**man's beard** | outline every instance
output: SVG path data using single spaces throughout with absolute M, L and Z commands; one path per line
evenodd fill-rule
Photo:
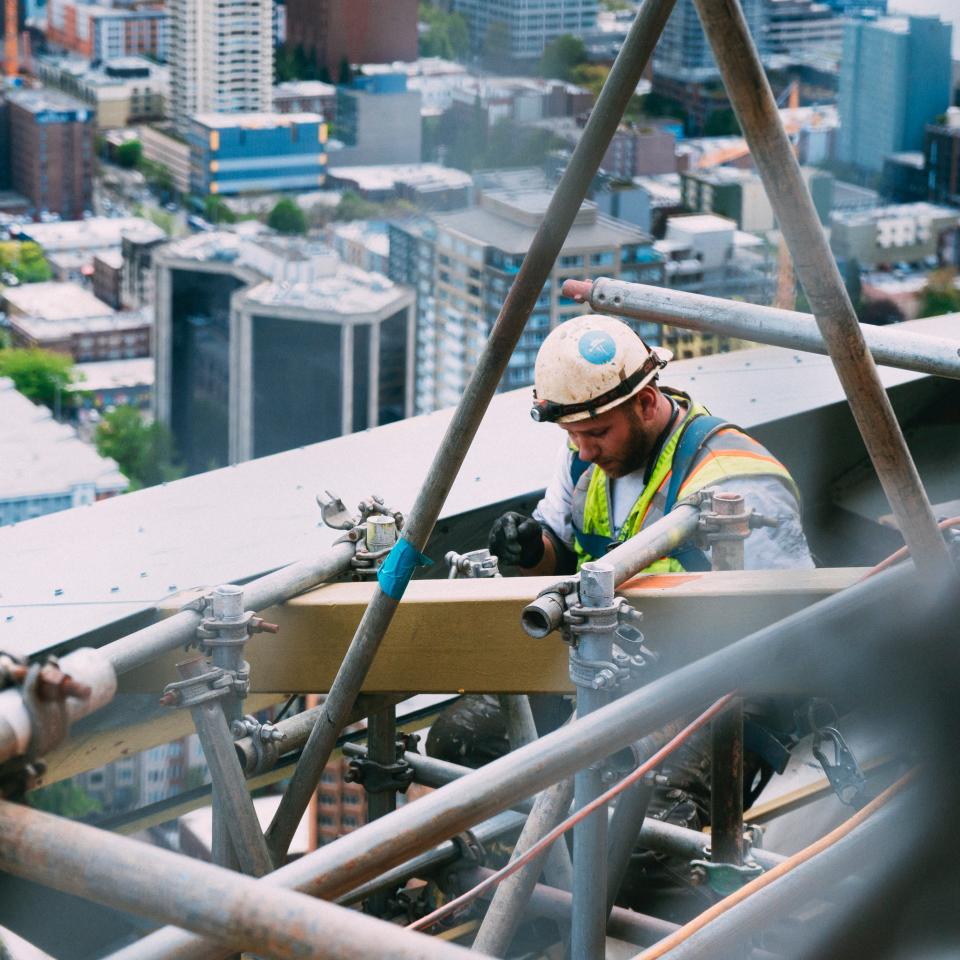
M 642 420 L 637 412 L 631 407 L 626 412 L 629 428 L 629 437 L 624 452 L 618 457 L 604 461 L 601 468 L 606 475 L 613 479 L 617 479 L 639 470 L 645 466 L 656 442 L 656 438 L 651 438 L 645 428 Z

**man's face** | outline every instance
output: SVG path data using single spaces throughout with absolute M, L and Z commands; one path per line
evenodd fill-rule
M 638 395 L 596 417 L 569 423 L 560 423 L 578 449 L 580 458 L 587 462 L 596 464 L 607 476 L 616 479 L 641 468 L 645 465 L 656 439 L 651 426 L 644 421 L 642 405 Z

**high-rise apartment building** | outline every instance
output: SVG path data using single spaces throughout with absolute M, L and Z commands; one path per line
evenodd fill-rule
M 934 16 L 924 17 L 911 16 L 847 21 L 845 28 L 839 92 L 840 129 L 837 144 L 837 156 L 840 161 L 867 171 L 880 172 L 886 155 L 923 149 L 925 127 L 946 110 L 950 102 L 951 80 L 951 26 Z
M 285 450 L 407 417 L 413 410 L 413 294 L 380 275 L 344 265 L 328 247 L 308 241 L 276 238 L 243 239 L 230 233 L 210 233 L 172 243 L 156 252 L 156 415 L 172 428 L 180 454 L 192 473 Z
M 189 130 L 190 118 L 199 113 L 271 112 L 274 79 L 273 0 L 170 0 L 172 115 L 179 132 L 185 136 Z
M 315 56 L 320 70 L 326 72 L 331 80 L 336 81 L 342 64 L 387 63 L 416 60 L 418 56 L 418 0 L 287 0 L 286 43 L 289 49 L 301 49 L 308 56 Z
M 169 54 L 170 16 L 161 4 L 142 4 L 130 9 L 67 0 L 49 0 L 47 8 L 47 39 L 53 46 L 75 52 L 92 61 L 102 61 L 130 56 L 147 55 L 158 61 L 167 61 Z
M 43 212 L 59 214 L 66 220 L 79 220 L 93 207 L 93 154 L 95 130 L 94 113 L 84 104 L 60 92 L 39 89 L 13 91 L 8 94 L 11 174 L 11 187 L 30 201 L 32 214 L 38 218 Z
M 843 20 L 831 6 L 814 0 L 765 0 L 766 6 L 764 48 L 768 55 L 795 55 L 814 51 L 827 53 L 840 52 L 843 36 Z
M 391 276 L 416 287 L 418 299 L 416 410 L 419 414 L 457 403 L 545 212 L 550 196 L 547 190 L 510 191 L 486 191 L 477 207 L 424 220 L 394 224 L 391 233 Z M 510 361 L 501 387 L 509 389 L 531 383 L 536 352 L 549 330 L 585 308 L 560 294 L 565 279 L 604 276 L 658 283 L 663 278 L 663 264 L 652 248 L 652 238 L 635 226 L 599 214 L 594 203 L 583 203 Z M 650 325 L 642 333 L 656 338 L 656 326 Z
M 948 110 L 943 122 L 926 127 L 924 155 L 929 201 L 960 207 L 960 108 L 953 107 Z
M 504 34 L 497 41 L 508 40 L 509 48 L 503 54 L 518 60 L 539 58 L 548 44 L 559 36 L 565 34 L 581 35 L 596 28 L 599 0 L 451 0 L 450 6 L 452 10 L 463 14 L 469 24 L 471 40 L 476 50 L 482 50 L 487 40 L 493 36 L 493 31 L 502 30 Z

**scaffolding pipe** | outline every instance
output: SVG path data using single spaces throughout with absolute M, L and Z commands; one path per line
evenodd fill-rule
M 956 594 L 944 581 L 919 576 L 911 560 L 820 601 L 733 644 L 662 677 L 589 715 L 467 774 L 454 783 L 353 832 L 275 871 L 263 882 L 333 899 L 417 854 L 569 776 L 584 764 L 595 762 L 599 753 L 614 753 L 674 719 L 738 687 L 744 695 L 856 689 L 864 669 L 874 670 L 881 655 L 889 660 L 891 653 L 903 652 L 903 636 L 915 636 L 941 624 L 938 618 L 956 615 Z M 221 960 L 223 949 L 174 928 L 161 929 L 140 941 L 125 960 Z M 845 637 L 843 645 L 833 642 L 836 636 Z
M 284 960 L 354 960 L 358 956 L 381 956 L 388 943 L 390 956 L 412 960 L 454 960 L 476 955 L 439 939 L 422 936 L 344 908 L 248 878 L 201 861 L 2 800 L 0 804 L 0 866 L 5 872 L 111 907 L 166 923 L 175 922 L 220 941 L 217 952 L 245 950 Z
M 614 582 L 618 588 L 650 564 L 672 552 L 696 533 L 699 524 L 700 510 L 698 506 L 682 502 L 663 517 L 604 555 L 603 562 L 614 568 Z M 544 591 L 521 612 L 521 624 L 528 635 L 537 638 L 545 637 L 562 624 L 566 603 L 565 598 L 579 580 L 579 576 L 565 578 L 554 587 Z
M 599 278 L 592 281 L 567 280 L 562 287 L 563 295 L 589 304 L 595 311 L 714 335 L 735 337 L 755 342 L 824 355 L 830 355 L 813 315 L 773 307 L 740 302 L 683 291 L 607 278 Z M 958 341 L 904 330 L 898 326 L 860 325 L 860 329 L 868 350 L 877 364 L 960 380 L 960 345 Z
M 245 610 L 259 611 L 283 602 L 346 571 L 355 552 L 355 546 L 351 541 L 336 545 L 316 559 L 299 561 L 243 585 Z M 109 658 L 117 674 L 122 674 L 196 639 L 196 632 L 204 617 L 202 610 L 186 609 L 100 648 Z
M 866 447 L 901 532 L 920 571 L 935 577 L 952 562 L 893 410 L 867 346 L 783 125 L 771 90 L 739 4 L 731 0 L 693 0 L 720 71 L 727 92 L 795 264 L 796 273 L 804 289 Z
M 646 946 L 680 929 L 679 925 L 653 916 L 614 906 L 607 925 L 607 936 Z M 569 892 L 556 889 L 548 885 L 536 884 L 533 889 L 528 906 L 528 915 L 540 916 L 552 919 L 562 924 L 569 924 L 572 911 L 572 896 Z M 483 867 L 477 867 L 461 873 L 464 884 L 469 888 L 477 885 L 493 874 L 493 870 Z M 485 900 L 495 895 L 491 889 L 479 895 Z
M 566 851 L 566 845 L 562 839 L 543 852 L 498 885 L 472 946 L 473 950 L 494 957 L 504 957 L 527 910 L 530 899 L 550 849 L 562 846 Z M 557 826 L 568 816 L 574 793 L 573 780 L 566 779 L 540 792 L 515 846 L 511 859 L 517 858 Z
M 629 867 L 633 853 L 640 841 L 642 828 L 646 822 L 646 813 L 653 795 L 653 786 L 643 780 L 621 793 L 611 816 L 608 834 L 607 877 L 607 912 L 612 911 Z
M 421 556 L 467 452 L 565 240 L 672 9 L 675 0 L 644 0 L 599 96 L 582 135 L 549 204 L 425 478 L 395 551 L 412 559 L 406 578 L 413 572 L 413 558 Z M 354 701 L 399 604 L 406 583 L 402 581 L 387 593 L 379 584 L 363 616 L 327 697 L 323 716 L 317 724 L 268 831 L 268 840 L 275 862 L 281 862 L 332 751 L 348 711 Z

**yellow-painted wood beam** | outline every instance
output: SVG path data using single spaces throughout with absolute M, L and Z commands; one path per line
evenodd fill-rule
M 538 641 L 527 636 L 519 624 L 522 607 L 557 578 L 500 578 L 480 580 L 424 580 L 411 582 L 363 687 L 363 692 L 569 692 L 566 646 L 557 634 Z M 644 614 L 643 629 L 649 645 L 661 653 L 668 668 L 720 647 L 852 584 L 864 574 L 859 567 L 796 571 L 757 571 L 639 576 L 620 592 Z M 320 692 L 328 690 L 375 586 L 370 583 L 341 583 L 322 587 L 260 615 L 280 625 L 279 635 L 259 634 L 247 646 L 252 691 Z M 123 676 L 120 690 L 157 693 L 175 672 L 176 653 Z

